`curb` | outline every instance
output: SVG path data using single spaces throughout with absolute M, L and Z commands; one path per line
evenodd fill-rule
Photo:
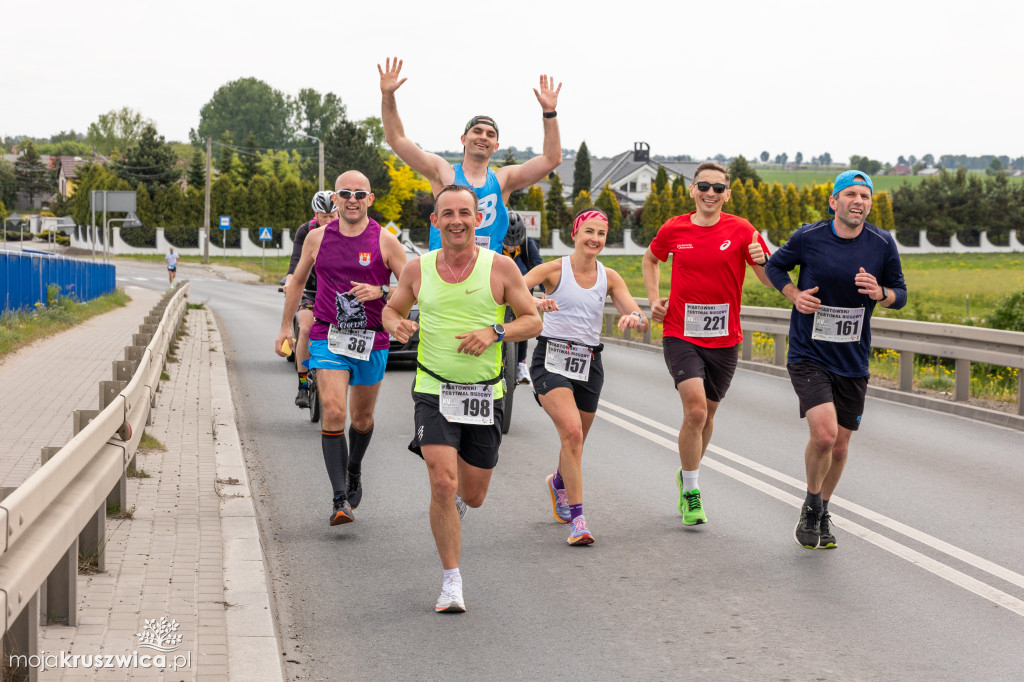
M 285 680 L 279 653 L 281 646 L 276 633 L 267 568 L 236 423 L 222 341 L 214 315 L 207 310 L 207 322 L 213 329 L 210 333 L 211 340 L 221 352 L 211 353 L 210 388 L 216 467 L 215 489 L 220 499 L 221 528 L 223 536 L 224 600 L 230 606 L 226 612 L 227 639 L 229 680 Z

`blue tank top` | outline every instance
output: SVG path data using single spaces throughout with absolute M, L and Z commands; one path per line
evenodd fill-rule
M 362 303 L 348 293 L 354 282 L 382 285 L 389 284 L 391 273 L 383 262 L 380 246 L 381 226 L 371 218 L 367 226 L 359 236 L 348 237 L 341 234 L 338 219 L 323 227 L 325 231 L 314 266 L 317 276 L 318 286 L 314 303 L 315 322 L 310 331 L 310 338 L 316 340 L 327 339 L 329 323 L 345 329 L 381 329 L 381 313 L 386 303 L 384 299 L 376 299 Z M 376 331 L 373 350 L 389 349 L 390 344 L 388 332 Z
M 483 215 L 481 223 L 475 232 L 477 244 L 501 254 L 503 241 L 508 229 L 508 211 L 503 202 L 502 191 L 494 171 L 488 168 L 484 186 L 478 187 L 471 186 L 463 171 L 462 164 L 454 164 L 455 176 L 454 184 L 471 187 L 478 198 L 478 209 Z M 441 248 L 440 230 L 431 224 L 430 230 L 429 251 Z M 485 238 L 489 238 L 489 243 L 485 245 L 481 241 Z

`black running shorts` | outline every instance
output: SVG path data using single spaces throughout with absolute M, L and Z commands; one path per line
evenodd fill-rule
M 497 463 L 502 434 L 501 429 L 504 400 L 500 399 L 494 401 L 494 423 L 490 425 L 473 425 L 448 422 L 440 413 L 438 395 L 413 392 L 414 406 L 415 433 L 408 447 L 410 451 L 422 457 L 421 446 L 441 444 L 453 447 L 464 461 L 472 466 L 483 469 L 493 469 Z
M 538 342 L 535 348 L 530 368 L 530 373 L 536 395 L 543 395 L 557 388 L 567 388 L 573 392 L 576 406 L 578 410 L 590 413 L 596 412 L 604 380 L 603 364 L 600 350 L 592 351 L 589 376 L 587 381 L 572 379 L 559 374 L 548 371 L 545 367 L 545 362 L 547 347 L 546 343 Z
M 809 361 L 804 361 L 786 365 L 799 402 L 801 419 L 811 408 L 830 402 L 834 403 L 839 425 L 854 432 L 859 426 L 865 403 L 868 377 L 848 377 L 835 374 Z
M 663 352 L 666 364 L 676 386 L 683 381 L 694 378 L 702 378 L 707 399 L 714 402 L 721 402 L 729 388 L 738 363 L 738 346 L 719 348 L 707 348 L 676 337 L 663 337 Z

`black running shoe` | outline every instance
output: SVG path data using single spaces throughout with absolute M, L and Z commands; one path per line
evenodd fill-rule
M 353 522 L 354 518 L 353 512 L 348 500 L 343 497 L 336 495 L 333 502 L 334 510 L 331 517 L 330 524 L 332 526 Z
M 309 407 L 309 391 L 307 387 L 303 386 L 298 389 L 298 392 L 295 399 L 295 403 L 299 408 L 305 409 Z
M 819 545 L 820 531 L 820 513 L 809 506 L 805 505 L 801 512 L 800 518 L 794 532 L 794 537 L 797 544 L 805 548 L 812 549 L 817 549 Z
M 825 549 L 831 549 L 837 547 L 835 536 L 831 532 L 831 519 L 828 511 L 823 511 L 821 515 L 819 524 L 820 528 L 820 538 L 818 548 Z
M 360 478 L 361 474 L 354 474 L 348 471 L 347 478 L 347 499 L 352 509 L 357 508 L 361 500 L 362 492 Z

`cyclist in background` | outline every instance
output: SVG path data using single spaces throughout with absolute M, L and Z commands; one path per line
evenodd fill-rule
M 309 332 L 314 320 L 313 307 L 316 290 L 316 272 L 312 270 L 304 285 L 301 300 L 295 315 L 298 321 L 299 333 L 295 343 L 295 362 L 299 384 L 295 404 L 301 408 L 309 408 L 308 374 L 309 346 Z M 301 255 L 304 242 L 310 231 L 323 226 L 338 218 L 338 210 L 332 200 L 333 191 L 323 190 L 314 195 L 311 206 L 315 217 L 297 229 L 293 245 L 293 250 L 283 289 L 286 296 Z
M 525 223 L 520 215 L 514 211 L 508 213 L 509 226 L 503 241 L 503 253 L 513 260 L 523 275 L 543 263 L 536 240 L 527 237 Z M 517 360 L 518 364 L 517 381 L 521 384 L 530 384 L 530 378 L 529 369 L 526 362 L 527 341 L 517 342 Z

